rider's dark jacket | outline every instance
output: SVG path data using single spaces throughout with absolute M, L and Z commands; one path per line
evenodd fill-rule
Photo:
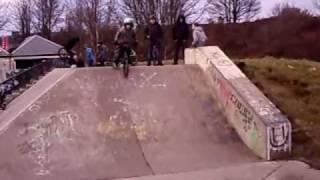
M 116 33 L 115 40 L 115 42 L 119 44 L 119 45 L 126 46 L 133 48 L 135 45 L 137 41 L 136 40 L 136 34 L 134 30 L 132 29 L 127 29 L 123 27 Z

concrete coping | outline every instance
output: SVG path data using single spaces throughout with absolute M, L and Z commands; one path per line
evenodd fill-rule
M 264 95 L 228 57 L 224 54 L 222 50 L 215 46 L 205 47 L 186 50 L 186 64 L 197 64 L 206 72 L 209 82 L 212 86 L 213 90 L 213 95 L 218 101 L 220 107 L 226 116 L 229 122 L 235 129 L 245 144 L 259 156 L 268 160 L 276 159 L 280 157 L 287 156 L 291 151 L 291 134 L 292 130 L 291 123 L 269 99 Z

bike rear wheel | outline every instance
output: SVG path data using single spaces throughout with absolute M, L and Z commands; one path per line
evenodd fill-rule
M 65 49 L 66 48 L 60 48 L 58 52 L 59 56 L 59 58 L 63 60 L 68 58 L 69 56 L 69 55 Z

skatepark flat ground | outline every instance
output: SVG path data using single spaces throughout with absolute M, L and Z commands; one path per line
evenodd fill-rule
M 260 161 L 239 139 L 217 107 L 215 102 L 210 93 L 210 88 L 206 82 L 204 72 L 196 65 L 186 65 L 182 66 L 148 67 L 132 67 L 128 79 L 124 79 L 121 72 L 110 68 L 70 69 L 70 74 L 62 78 L 40 97 L 20 114 L 0 136 L 0 180 L 35 180 L 42 179 L 55 180 L 59 179 L 74 180 L 105 180 L 190 172 L 195 171 L 215 169 Z M 33 92 L 26 92 L 22 97 L 27 95 Z M 47 76 L 54 74 L 55 70 Z

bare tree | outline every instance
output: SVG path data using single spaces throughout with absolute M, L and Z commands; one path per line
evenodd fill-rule
M 124 16 L 129 16 L 134 18 L 138 24 L 146 24 L 150 15 L 156 15 L 160 23 L 165 24 L 173 24 L 179 15 L 182 14 L 187 17 L 193 15 L 197 13 L 199 1 L 197 0 L 121 0 L 119 3 L 120 8 Z
M 289 4 L 285 3 L 286 4 L 279 3 L 277 4 L 272 8 L 272 13 L 271 11 L 272 16 L 279 16 L 285 7 L 289 7 Z
M 236 23 L 244 21 L 248 21 L 252 19 L 257 16 L 260 12 L 261 8 L 261 4 L 260 0 L 207 0 L 209 6 L 208 7 L 208 12 L 216 18 L 223 17 L 226 23 L 232 23 L 230 22 Z
M 19 0 L 21 1 L 17 1 L 14 5 L 13 3 L 13 11 L 14 23 L 13 23 L 20 32 L 23 37 L 26 37 L 30 35 L 31 34 L 32 18 L 32 10 L 33 4 L 32 0 Z
M 60 18 L 63 12 L 64 8 L 62 1 L 63 0 L 35 0 L 35 8 L 34 12 L 35 22 L 35 27 L 37 31 L 41 32 L 41 34 L 45 37 L 49 39 L 51 39 L 51 34 L 54 28 L 57 26 L 59 18 Z
M 0 30 L 2 30 L 5 26 L 6 24 L 7 26 L 8 20 L 8 19 L 4 12 L 5 12 L 5 10 L 7 6 L 7 5 L 3 3 L 2 5 L 0 2 Z
M 79 31 L 85 30 L 89 35 L 92 46 L 96 47 L 97 42 L 100 40 L 100 30 L 104 27 L 111 23 L 113 19 L 113 15 L 115 12 L 115 0 L 71 0 L 68 4 L 68 10 L 69 8 L 67 19 L 68 29 L 73 30 L 77 29 Z
M 295 6 L 288 3 L 279 3 L 275 5 L 272 10 L 272 14 L 273 16 L 277 16 L 294 15 L 303 15 L 310 16 L 310 14 L 308 10 L 303 10 Z

